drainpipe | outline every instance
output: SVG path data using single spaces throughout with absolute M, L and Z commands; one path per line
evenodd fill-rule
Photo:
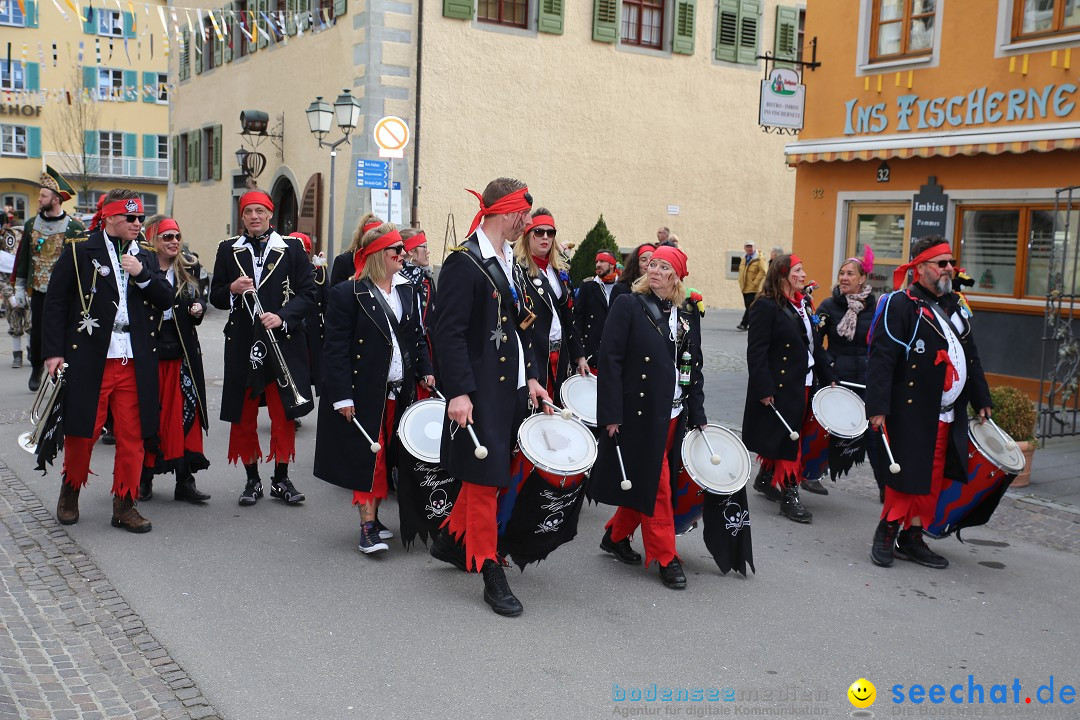
M 419 227 L 418 210 L 418 194 L 420 190 L 419 177 L 420 146 L 421 134 L 421 98 L 422 76 L 422 63 L 424 0 L 418 0 L 418 16 L 417 37 L 415 98 L 413 160 L 413 181 L 411 211 L 411 227 Z

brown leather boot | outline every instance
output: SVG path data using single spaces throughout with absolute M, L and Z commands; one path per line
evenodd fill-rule
M 56 513 L 58 521 L 63 525 L 69 525 L 76 524 L 79 519 L 79 511 L 78 502 L 80 490 L 75 488 L 66 482 L 62 482 Z
M 145 533 L 151 531 L 152 527 L 151 522 L 145 518 L 136 510 L 134 501 L 128 497 L 114 496 L 113 505 L 113 515 L 111 521 L 112 527 L 123 528 L 133 533 Z

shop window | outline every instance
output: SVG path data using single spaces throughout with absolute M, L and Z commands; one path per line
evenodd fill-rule
M 1023 40 L 1055 35 L 1080 33 L 1080 3 L 1075 0 L 1014 0 L 1013 40 Z
M 478 0 L 476 17 L 479 21 L 513 27 L 526 28 L 528 24 L 528 0 Z
M 876 294 L 893 291 L 893 271 L 908 260 L 909 255 L 908 228 L 910 224 L 911 203 L 852 203 L 849 208 L 846 257 L 862 257 L 868 245 L 874 253 L 874 268 L 868 280 Z
M 0 207 L 5 211 L 10 208 L 15 217 L 18 225 L 24 222 L 27 217 L 27 210 L 29 206 L 29 199 L 27 195 L 19 193 L 5 193 L 0 198 Z
M 148 217 L 158 213 L 158 195 L 150 193 L 140 193 L 144 208 L 145 215 Z
M 665 0 L 621 0 L 621 30 L 620 39 L 623 44 L 660 49 L 663 45 Z
M 960 260 L 967 273 L 976 283 L 970 292 L 982 294 L 1014 296 L 1016 269 L 1018 262 L 1017 250 L 1021 211 L 1016 209 L 988 209 L 984 210 L 971 210 L 963 213 L 961 244 L 963 249 Z
M 937 10 L 937 0 L 872 0 L 871 37 L 871 61 L 897 59 L 930 54 L 933 49 L 934 32 Z

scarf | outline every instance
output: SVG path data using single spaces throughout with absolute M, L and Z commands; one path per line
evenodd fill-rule
M 605 284 L 609 284 L 614 282 L 618 278 L 618 271 L 613 269 L 611 272 L 604 276 L 597 276 L 597 279 L 601 282 Z
M 546 272 L 547 269 L 550 263 L 550 258 L 548 257 L 546 258 L 533 255 L 533 259 L 536 263 L 541 272 Z
M 838 335 L 848 340 L 853 340 L 857 324 L 857 315 L 863 311 L 865 307 L 865 301 L 871 291 L 870 285 L 866 284 L 856 293 L 846 295 L 848 308 L 846 312 L 838 324 L 836 328 Z

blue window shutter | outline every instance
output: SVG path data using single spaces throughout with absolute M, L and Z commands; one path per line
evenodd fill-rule
M 125 175 L 132 176 L 138 175 L 137 168 L 137 135 L 133 133 L 124 133 L 122 149 L 123 153 L 123 167 Z
M 125 101 L 132 102 L 138 101 L 139 94 L 138 89 L 139 80 L 138 71 L 134 70 L 123 70 L 123 82 L 124 86 L 123 93 Z
M 84 130 L 84 148 L 85 154 L 93 156 L 98 154 L 98 135 L 97 131 L 91 130 Z
M 133 13 L 126 11 L 122 11 L 122 17 L 123 37 L 128 38 L 133 38 L 136 36 L 135 27 L 135 19 Z
M 142 71 L 142 85 L 140 89 L 143 101 L 147 103 L 156 103 L 157 99 L 157 72 Z
M 24 26 L 27 27 L 34 28 L 38 27 L 39 21 L 39 4 L 38 0 L 25 0 L 24 4 L 25 6 Z
M 85 7 L 86 16 L 83 23 L 83 32 L 89 34 L 96 34 L 97 27 L 96 24 L 96 15 L 92 6 Z
M 25 86 L 28 91 L 36 91 L 40 90 L 40 68 L 39 63 L 26 63 L 24 69 L 24 76 Z
M 675 9 L 675 24 L 672 45 L 672 52 L 682 54 L 693 54 L 694 49 L 695 33 L 696 0 L 678 0 Z
M 756 65 L 760 38 L 761 0 L 740 0 L 738 36 L 737 62 L 741 64 Z
M 41 141 L 41 127 L 29 126 L 26 128 L 27 134 L 27 139 L 28 157 L 33 158 L 40 158 L 42 154 Z
M 83 83 L 85 89 L 94 90 L 98 87 L 98 77 L 97 68 L 90 66 L 83 66 Z
M 157 159 L 157 135 L 144 134 L 142 137 L 143 141 L 143 157 L 150 159 Z
M 593 40 L 603 42 L 614 43 L 618 40 L 619 34 L 618 24 L 619 16 L 619 0 L 594 0 L 593 33 Z

